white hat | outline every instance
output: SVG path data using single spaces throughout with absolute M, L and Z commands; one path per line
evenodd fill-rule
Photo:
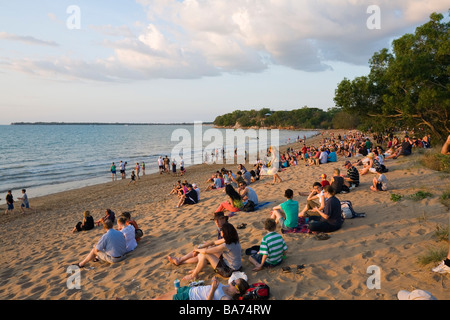
M 197 186 L 194 182 L 192 185 L 193 187 L 197 187 Z
M 418 289 L 417 289 L 410 292 L 406 290 L 400 290 L 397 295 L 399 300 L 436 300 L 438 299 L 431 294 L 431 293 L 424 290 Z
M 246 281 L 248 280 L 247 276 L 244 272 L 236 271 L 232 273 L 232 274 L 228 280 L 228 284 L 231 284 L 232 281 L 238 279 L 244 279 Z

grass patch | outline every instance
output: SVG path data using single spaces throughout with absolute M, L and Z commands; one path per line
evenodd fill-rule
M 440 202 L 445 206 L 449 208 L 450 208 L 450 189 L 448 189 L 441 195 L 440 200 Z
M 428 192 L 423 191 L 419 191 L 407 197 L 410 199 L 415 201 L 419 201 L 432 196 L 432 194 Z
M 441 225 L 437 225 L 434 233 L 434 237 L 436 237 L 438 241 L 448 241 L 449 237 L 449 227 L 447 226 L 442 227 Z
M 398 201 L 402 200 L 403 196 L 401 195 L 392 193 L 390 196 L 390 200 L 394 202 L 398 202 Z
M 437 171 L 442 171 L 448 173 L 450 173 L 450 156 L 448 155 L 441 154 L 440 152 L 436 151 L 431 151 L 424 154 L 421 160 L 422 165 L 430 169 Z
M 444 247 L 440 248 L 431 248 L 426 252 L 422 255 L 417 258 L 417 261 L 419 264 L 424 266 L 431 263 L 437 263 L 443 260 L 447 256 L 448 252 L 448 247 Z

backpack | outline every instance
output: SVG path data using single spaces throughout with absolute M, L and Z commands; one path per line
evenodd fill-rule
M 139 238 L 143 237 L 143 231 L 140 229 L 136 229 L 135 232 L 135 237 L 136 239 Z
M 243 296 L 238 299 L 241 300 L 266 300 L 269 298 L 270 294 L 270 289 L 268 285 L 264 283 L 260 282 L 261 283 L 253 283 Z
M 248 212 L 256 211 L 255 210 L 255 205 L 253 201 L 249 200 L 248 200 L 244 206 L 242 207 L 241 211 Z
M 341 206 L 342 216 L 344 219 L 350 219 L 358 217 L 365 217 L 365 213 L 358 213 L 354 211 L 351 201 L 347 200 L 342 200 L 344 201 L 339 201 L 341 202 Z

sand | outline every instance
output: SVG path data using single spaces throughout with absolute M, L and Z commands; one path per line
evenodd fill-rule
M 174 266 L 165 259 L 169 255 L 180 256 L 190 251 L 196 244 L 215 238 L 216 232 L 211 216 L 221 201 L 226 199 L 225 194 L 217 190 L 205 192 L 206 180 L 217 170 L 223 167 L 237 171 L 237 164 L 191 166 L 184 177 L 154 174 L 144 176 L 134 185 L 128 185 L 128 179 L 30 199 L 33 210 L 23 215 L 18 208 L 14 213 L 4 214 L 5 206 L 0 206 L 0 266 L 0 300 L 115 300 L 149 300 L 172 290 L 174 279 L 182 279 L 194 265 Z M 264 234 L 263 221 L 269 216 L 272 207 L 284 201 L 284 189 L 292 188 L 301 207 L 307 199 L 297 193 L 309 191 L 313 182 L 318 181 L 321 173 L 331 176 L 335 167 L 341 168 L 345 158 L 338 156 L 338 162 L 308 168 L 303 164 L 288 168 L 279 174 L 284 181 L 273 186 L 271 176 L 250 185 L 258 194 L 260 202 L 270 201 L 269 205 L 255 212 L 241 212 L 229 219 L 235 226 L 246 222 L 247 228 L 238 230 L 242 247 L 243 270 L 247 275 L 250 282 L 264 281 L 270 286 L 273 300 L 396 300 L 398 290 L 424 289 L 431 292 L 439 299 L 450 299 L 450 276 L 433 273 L 429 270 L 437 264 L 420 265 L 416 260 L 431 249 L 448 248 L 448 242 L 436 240 L 435 233 L 437 226 L 448 227 L 450 211 L 438 200 L 445 188 L 450 185 L 448 174 L 427 169 L 420 164 L 421 154 L 414 152 L 412 156 L 384 161 L 389 170 L 386 174 L 390 184 L 389 191 L 374 193 L 369 188 L 374 175 L 370 174 L 361 177 L 361 185 L 349 193 L 336 196 L 341 200 L 351 200 L 356 211 L 366 213 L 366 217 L 346 220 L 342 229 L 330 234 L 329 240 L 316 240 L 312 234 L 283 234 L 289 250 L 283 266 L 306 265 L 303 274 L 284 273 L 281 267 L 254 272 L 244 253 L 245 249 L 258 244 Z M 137 248 L 122 262 L 112 265 L 90 262 L 81 272 L 81 289 L 68 288 L 67 281 L 72 274 L 68 272 L 68 267 L 81 261 L 105 231 L 101 228 L 74 234 L 70 231 L 81 218 L 84 210 L 90 210 L 96 220 L 102 217 L 106 208 L 110 208 L 118 214 L 128 210 L 145 233 Z M 168 194 L 177 179 L 186 179 L 191 183 L 197 183 L 202 190 L 200 204 L 176 208 L 178 197 Z M 392 193 L 408 196 L 420 190 L 430 192 L 432 196 L 419 201 L 407 199 L 396 202 L 389 200 Z M 374 288 L 369 278 L 374 276 L 372 265 L 379 271 L 380 286 Z M 215 275 L 209 266 L 198 275 L 207 282 Z M 307 142 L 318 145 L 319 136 Z M 228 280 L 219 278 L 224 285 Z M 292 144 L 296 149 L 300 144 Z

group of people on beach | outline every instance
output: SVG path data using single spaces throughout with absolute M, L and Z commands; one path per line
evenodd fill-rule
M 238 299 L 244 295 L 249 287 L 249 283 L 243 278 L 230 280 L 228 285 L 221 285 L 214 276 L 211 285 L 200 285 L 196 280 L 209 263 L 215 273 L 224 278 L 231 279 L 234 273 L 243 271 L 242 250 L 238 229 L 245 229 L 246 223 L 235 227 L 230 219 L 241 211 L 255 211 L 260 201 L 251 185 L 263 179 L 263 175 L 279 174 L 291 166 L 300 165 L 303 159 L 305 165 L 323 166 L 324 170 L 317 182 L 313 183 L 311 192 L 299 192 L 298 194 L 307 198 L 303 206 L 294 199 L 293 189 L 284 189 L 285 201 L 271 209 L 270 215 L 263 219 L 265 234 L 260 241 L 260 245 L 245 250 L 248 260 L 254 266 L 253 271 L 277 267 L 286 259 L 288 248 L 282 234 L 298 228 L 300 223 L 304 223 L 310 233 L 319 235 L 337 231 L 342 227 L 345 219 L 340 201 L 336 195 L 351 192 L 361 186 L 360 177 L 369 174 L 375 174 L 369 189 L 375 192 L 388 190 L 384 159 L 396 159 L 400 156 L 409 156 L 415 148 L 428 148 L 429 137 L 418 142 L 407 135 L 401 140 L 389 135 L 386 137 L 374 136 L 377 146 L 373 144 L 370 138 L 354 130 L 336 138 L 331 132 L 330 137 L 323 138 L 320 146 L 306 146 L 296 151 L 290 147 L 274 156 L 268 163 L 258 160 L 249 172 L 243 164 L 238 165 L 236 174 L 225 168 L 214 173 L 206 182 L 205 192 L 217 192 L 222 189 L 228 199 L 219 203 L 212 216 L 218 233 L 213 240 L 203 243 L 181 257 L 168 256 L 167 260 L 175 266 L 191 265 L 195 267 L 182 279 L 191 283 L 187 286 L 181 287 L 156 299 L 206 300 L 211 299 Z M 83 222 L 78 223 L 73 232 L 91 229 L 97 224 L 102 223 L 106 232 L 92 250 L 78 266 L 83 268 L 87 262 L 99 259 L 112 263 L 122 261 L 130 249 L 127 245 L 127 235 L 122 230 L 131 224 L 127 218 L 118 222 L 118 229 L 116 233 L 113 228 L 115 217 L 113 212 L 107 210 L 106 215 L 96 222 L 86 213 Z M 177 206 L 194 205 L 200 201 L 200 190 L 196 184 L 179 180 L 169 194 L 176 194 L 179 198 Z M 345 159 L 343 166 L 347 173 L 342 175 L 339 168 L 333 168 L 330 181 L 326 172 L 329 167 L 325 164 L 336 162 L 333 153 Z M 450 273 L 450 247 L 449 256 L 432 270 L 441 273 Z M 442 149 L 442 153 L 450 154 L 450 136 Z M 328 155 L 319 156 L 317 161 L 309 162 L 310 158 L 315 157 L 317 151 L 324 152 Z M 385 138 L 389 147 L 388 151 L 384 151 Z M 280 233 L 275 230 L 280 226 Z M 130 231 L 128 239 L 132 238 Z
M 129 184 L 134 183 L 136 183 L 136 179 L 140 179 L 141 170 L 142 171 L 142 175 L 145 176 L 145 163 L 143 160 L 142 163 L 136 162 L 136 164 L 134 170 L 132 170 L 131 175 L 131 179 L 129 183 Z M 120 161 L 119 166 L 119 171 L 121 175 L 121 179 L 124 180 L 126 179 L 126 173 L 127 161 L 123 162 L 124 161 Z M 112 181 L 117 181 L 117 167 L 114 161 L 112 164 L 110 168 L 110 171 L 112 175 Z
M 180 161 L 179 164 L 177 162 L 175 158 L 171 160 L 169 159 L 167 155 L 163 157 L 161 156 L 158 158 L 157 163 L 160 175 L 161 174 L 165 173 L 170 174 L 171 172 L 173 176 L 183 176 L 186 172 L 184 161 L 182 157 L 180 157 Z M 179 173 L 177 170 L 177 166 L 178 164 L 179 166 Z
M 95 222 L 89 210 L 84 212 L 83 220 L 77 223 L 72 232 L 74 233 L 91 230 L 98 226 L 102 225 L 105 232 L 86 257 L 76 265 L 80 268 L 84 268 L 89 261 L 95 262 L 102 261 L 109 263 L 116 263 L 125 259 L 129 253 L 135 250 L 139 241 L 143 235 L 142 231 L 138 226 L 136 221 L 131 218 L 131 212 L 123 212 L 119 218 L 116 218 L 116 214 L 110 209 L 105 209 L 105 215 Z M 117 224 L 117 229 L 113 229 L 115 224 Z

